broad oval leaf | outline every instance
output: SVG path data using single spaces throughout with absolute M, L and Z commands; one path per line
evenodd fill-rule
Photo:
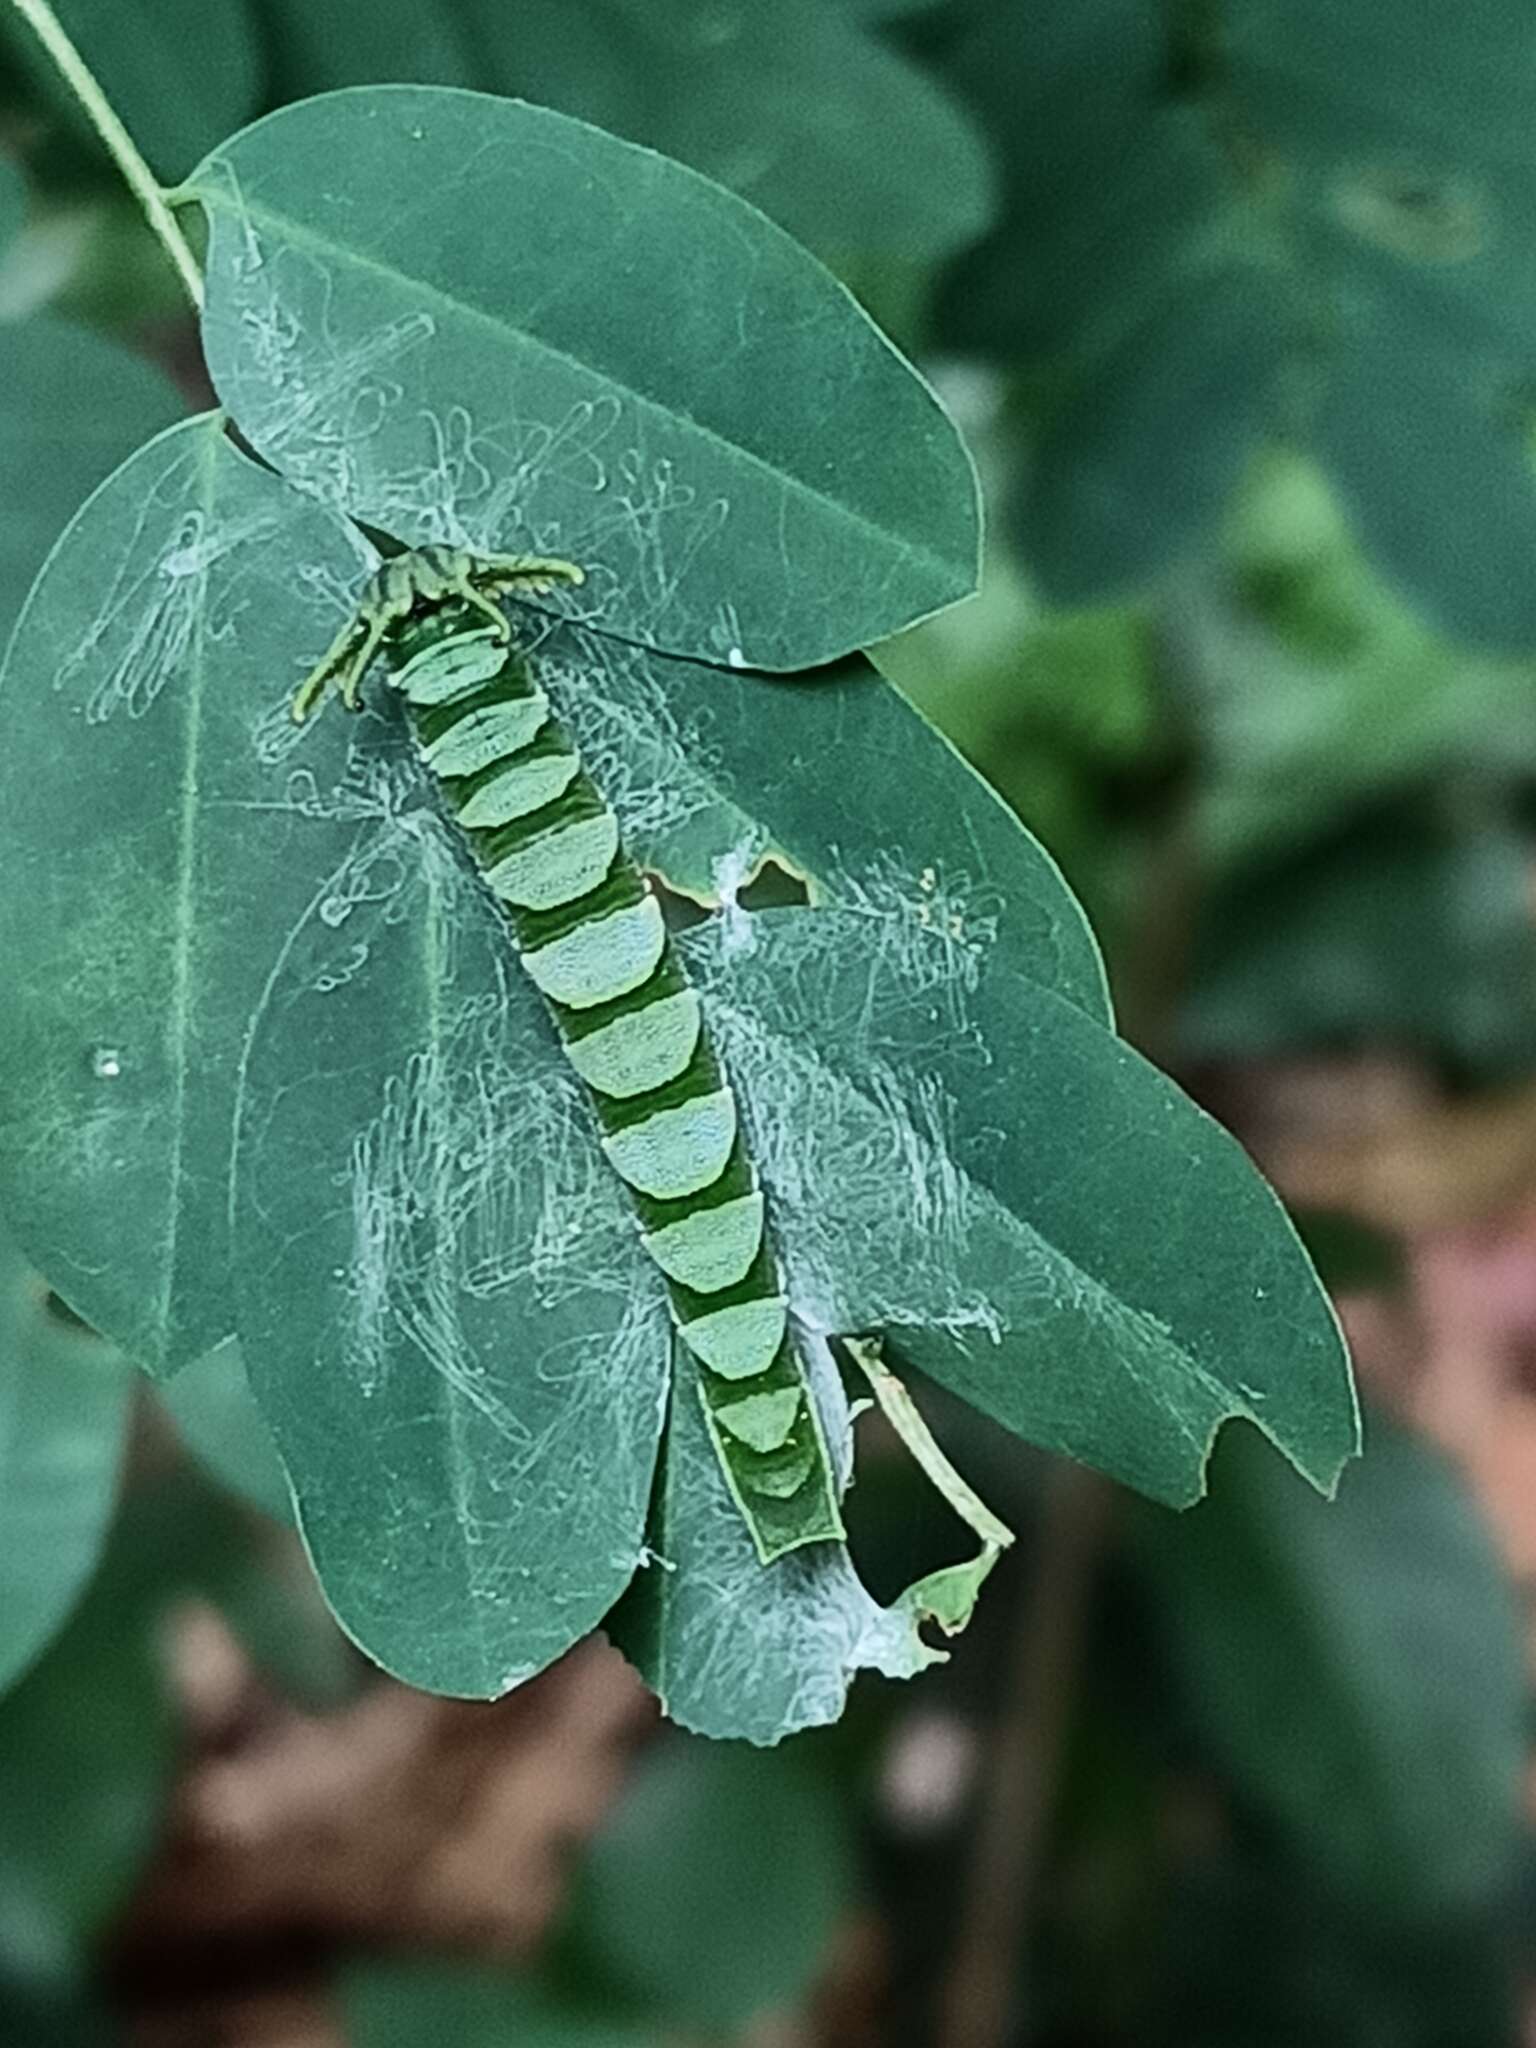
M 235 1080 L 250 1016 L 290 934 L 311 902 L 326 896 L 337 853 L 383 799 L 362 780 L 346 784 L 346 721 L 327 721 L 294 763 L 287 699 L 370 552 L 342 521 L 235 451 L 215 417 L 174 427 L 134 455 L 87 502 L 55 548 L 27 604 L 0 675 L 9 742 L 0 753 L 0 841 L 10 885 L 0 896 L 0 942 L 9 966 L 0 1000 L 0 1188 L 14 1230 L 73 1308 L 152 1372 L 170 1371 L 220 1341 L 231 1329 L 226 1209 Z
M 934 396 L 828 272 L 751 207 L 680 165 L 548 110 L 453 90 L 395 86 L 344 91 L 278 111 L 213 152 L 188 184 L 210 221 L 205 345 L 214 384 L 244 434 L 283 474 L 407 543 L 447 540 L 479 551 L 560 553 L 588 567 L 581 616 L 607 632 L 683 655 L 777 671 L 814 665 L 886 635 L 971 592 L 977 576 L 978 513 L 970 460 Z
M 66 1617 L 98 1559 L 116 1496 L 133 1376 L 120 1357 L 92 1332 L 73 1322 L 50 1303 L 46 1285 L 7 1240 L 0 1238 L 0 1691 L 13 1682 L 37 1656 Z
M 245 1070 L 238 1245 L 242 1339 L 255 1390 L 292 1476 L 320 1578 L 344 1623 L 372 1654 L 399 1674 L 441 1690 L 493 1693 L 548 1659 L 600 1616 L 636 1567 L 671 1341 L 665 1308 L 555 1040 L 476 879 L 445 841 L 428 786 L 387 702 L 357 730 L 396 792 L 342 854 L 315 913 L 276 966 Z M 548 622 L 535 637 L 535 666 L 642 858 L 679 886 L 727 898 L 764 853 L 777 853 L 824 897 L 990 932 L 1004 926 L 1043 981 L 1094 1016 L 1104 1015 L 1103 972 L 1080 912 L 1052 864 L 957 756 L 860 662 L 822 686 L 782 683 L 781 758 L 764 772 L 752 695 L 771 688 Z M 680 1720 L 764 1743 L 839 1713 L 853 1672 L 867 1664 L 902 1675 L 929 1661 L 908 1615 L 878 1609 L 838 1550 L 764 1572 L 724 1490 L 685 1374 L 652 1545 L 666 1558 L 700 1552 L 701 1568 L 643 1574 L 667 1606 L 669 1636 L 659 1662 L 635 1653 Z M 904 816 L 885 839 L 847 806 L 838 764 L 853 755 Z M 729 1697 L 712 1681 L 737 1634 L 774 1651 L 743 1663 Z M 442 1270 L 427 1275 L 411 1232 L 433 1231 Z M 552 1375 L 531 1361 L 569 1354 L 570 1367 Z M 926 770 L 911 797 L 914 750 Z
M 75 707 L 72 804 L 105 827 L 130 795 L 172 837 L 150 842 L 179 885 L 149 889 L 121 955 L 120 873 L 89 839 L 32 980 L 108 954 L 107 993 L 120 1002 L 126 957 L 160 992 L 195 982 L 208 1029 L 147 1065 L 130 1124 L 50 1189 L 46 1149 L 80 1120 L 12 1084 L 48 1229 L 101 1266 L 103 1217 L 125 1227 L 101 1161 L 134 1160 L 122 1200 L 152 1207 L 136 1256 L 177 1311 L 226 1312 L 222 1203 L 234 1090 L 242 1088 L 237 1256 L 241 1331 L 254 1387 L 293 1478 L 320 1576 L 344 1621 L 382 1663 L 437 1690 L 495 1693 L 545 1662 L 601 1616 L 639 1563 L 671 1341 L 665 1306 L 553 1035 L 391 712 L 293 732 L 285 699 L 349 605 L 367 553 L 338 521 L 239 458 L 205 421 L 146 449 L 89 509 L 110 508 L 98 555 L 112 602 L 85 612 L 86 579 L 55 587 L 56 556 L 17 639 L 46 681 L 89 658 L 96 695 Z M 933 1323 L 934 1370 L 1012 1423 L 1165 1491 L 1193 1490 L 1209 1428 L 1275 1393 L 1271 1430 L 1324 1484 L 1353 1439 L 1336 1337 L 1267 1192 L 1107 1031 L 1098 958 L 1055 871 L 926 730 L 854 667 L 827 694 L 781 685 L 782 773 L 753 790 L 751 680 L 700 671 L 548 621 L 531 654 L 642 856 L 724 902 L 715 930 L 694 947 L 763 1159 L 801 1319 L 826 1332 L 889 1324 L 923 1364 L 919 1325 Z M 877 1609 L 832 1548 L 796 1575 L 732 1563 L 713 1468 L 688 1445 L 696 1409 L 681 1395 L 652 1537 L 679 1588 L 643 1660 L 682 1719 L 761 1742 L 836 1712 L 859 1665 L 908 1671 L 925 1659 L 909 1614 Z M 1293 1320 L 1298 1387 L 1268 1389 L 1261 1363 L 1238 1398 L 1221 1377 L 1221 1333 L 1256 1336 L 1240 1302 L 1190 1360 L 1156 1323 L 1210 1311 L 1213 1296 L 1156 1262 L 1104 1243 L 1132 1177 L 1110 1150 L 1130 1129 L 1150 1156 L 1141 1187 L 1164 1210 L 1202 1175 L 1260 1230 L 1256 1261 Z M 1007 1201 L 1034 1202 L 1041 1155 L 1063 1184 L 1038 1195 L 1047 1221 L 1075 1196 L 1077 1240 L 1036 1261 L 1104 1386 L 1132 1382 L 1123 1428 L 1094 1429 L 1066 1376 L 992 1335 L 1038 1336 L 1041 1317 L 1008 1273 L 1038 1246 L 993 1197 L 1001 1150 L 1011 1163 Z M 912 1249 L 903 1299 L 888 1284 L 905 1260 L 873 1251 L 911 1183 L 879 1170 L 892 1145 L 910 1177 L 947 1103 L 967 1114 L 933 1200 L 975 1221 L 987 1271 L 971 1286 L 963 1233 Z M 778 850 L 828 904 L 794 921 L 822 947 L 752 981 L 780 925 L 742 911 L 736 890 L 755 858 Z M 888 849 L 853 822 L 837 766 L 862 740 L 893 806 L 925 750 L 934 773 Z M 42 810 L 58 728 L 42 718 L 9 766 L 22 800 Z M 62 1027 L 22 984 L 14 1028 L 44 1072 Z M 132 1073 L 126 1044 L 96 1042 L 89 1078 L 112 1090 Z M 1039 1072 L 1030 1140 L 1018 1149 L 1016 1097 Z M 170 949 L 153 919 L 164 896 L 189 910 Z M 196 743 L 212 730 L 224 779 L 204 788 Z M 688 698 L 712 679 L 730 713 L 709 723 Z M 195 708 L 150 729 L 174 681 Z M 198 578 L 190 627 L 178 626 L 175 592 Z M 839 1067 L 850 1046 L 871 1053 L 873 1080 Z M 1101 1285 L 1132 1274 L 1129 1308 Z M 1139 1384 L 1149 1360 L 1173 1390 Z
M 535 991 L 516 968 L 500 917 L 426 808 L 364 846 L 335 893 L 347 911 L 318 909 L 287 948 L 253 1035 L 242 1095 L 236 1198 L 239 1331 L 248 1374 L 294 1486 L 301 1527 L 333 1612 L 358 1643 L 400 1678 L 437 1692 L 496 1697 L 550 1662 L 598 1624 L 638 1565 L 665 1396 L 671 1336 L 664 1294 Z

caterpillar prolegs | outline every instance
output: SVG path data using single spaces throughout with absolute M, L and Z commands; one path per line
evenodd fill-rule
M 670 948 L 658 898 L 625 849 L 617 817 L 591 779 L 513 639 L 497 598 L 583 580 L 574 564 L 532 557 L 476 557 L 431 546 L 387 561 L 365 586 L 357 612 L 295 697 L 294 718 L 303 720 L 335 679 L 347 707 L 357 710 L 364 675 L 379 655 L 405 706 L 418 748 L 508 921 L 520 963 L 544 997 L 564 1052 L 589 1090 L 607 1157 L 628 1189 L 639 1218 L 641 1243 L 664 1276 L 677 1329 L 694 1367 L 715 1451 L 762 1560 L 843 1533 L 837 1491 L 815 1403 L 795 1348 L 761 1189 L 743 1140 L 734 1093 L 712 1050 L 700 1003 Z

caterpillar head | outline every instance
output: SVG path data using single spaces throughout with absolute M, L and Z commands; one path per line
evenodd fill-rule
M 362 682 L 376 657 L 387 649 L 395 679 L 436 648 L 473 646 L 475 662 L 483 662 L 488 643 L 504 648 L 510 637 L 509 623 L 496 600 L 504 595 L 538 596 L 562 584 L 581 584 L 585 573 L 577 565 L 554 558 L 515 556 L 479 557 L 438 544 L 387 559 L 366 581 L 355 613 L 296 693 L 292 709 L 295 722 L 303 722 L 334 682 L 346 707 L 360 710 Z

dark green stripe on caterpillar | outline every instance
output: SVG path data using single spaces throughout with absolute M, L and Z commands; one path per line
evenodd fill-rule
M 640 1217 L 640 1241 L 663 1274 L 725 1476 L 765 1563 L 801 1544 L 843 1536 L 835 1478 L 789 1322 L 760 1187 L 742 1140 L 735 1097 L 708 1041 L 700 1001 L 672 954 L 657 898 L 624 848 L 617 818 L 586 771 L 512 637 L 496 598 L 514 592 L 532 595 L 582 576 L 572 564 L 537 558 L 477 558 L 436 546 L 388 561 L 365 586 L 357 612 L 294 699 L 294 718 L 304 719 L 334 678 L 346 705 L 357 709 L 363 676 L 378 655 L 404 701 L 417 743 L 508 921 L 521 964 L 544 996 L 566 1055 L 589 1089 L 609 1161 L 629 1189 Z

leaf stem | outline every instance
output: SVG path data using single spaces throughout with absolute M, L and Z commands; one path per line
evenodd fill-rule
M 70 37 L 62 26 L 48 0 L 12 0 L 15 7 L 32 28 L 79 101 L 145 213 L 151 227 L 165 249 L 196 311 L 202 311 L 203 281 L 197 262 L 166 201 L 165 194 Z

